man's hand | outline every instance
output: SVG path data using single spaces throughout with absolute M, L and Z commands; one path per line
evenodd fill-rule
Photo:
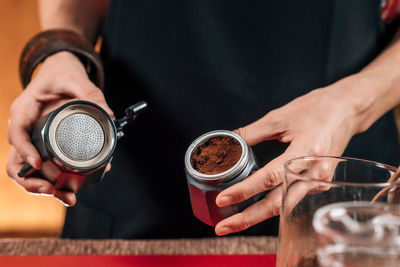
M 52 184 L 45 180 L 37 177 L 27 178 L 22 178 L 17 175 L 24 162 L 28 163 L 34 168 L 39 170 L 42 164 L 40 156 L 38 152 L 32 144 L 30 140 L 30 133 L 36 121 L 42 116 L 67 102 L 78 99 L 91 101 L 99 105 L 106 110 L 109 115 L 113 117 L 113 113 L 107 105 L 102 92 L 89 80 L 84 67 L 77 57 L 68 52 L 59 52 L 45 60 L 41 65 L 36 77 L 27 87 L 24 91 L 13 103 L 11 107 L 11 117 L 9 123 L 8 140 L 11 146 L 7 166 L 7 172 L 9 176 L 31 193 L 35 193 L 53 195 L 69 206 L 74 205 L 76 201 L 75 193 L 56 190 Z
M 361 85 L 356 75 L 345 79 L 325 88 L 318 89 L 296 99 L 281 108 L 272 111 L 259 120 L 235 131 L 251 146 L 261 142 L 274 139 L 290 144 L 286 151 L 243 181 L 225 190 L 219 194 L 216 200 L 217 205 L 221 207 L 241 202 L 263 191 L 272 190 L 265 198 L 249 207 L 242 212 L 225 219 L 218 224 L 215 229 L 217 235 L 223 235 L 244 230 L 260 222 L 280 213 L 282 188 L 281 184 L 284 178 L 284 163 L 288 160 L 296 157 L 308 155 L 341 155 L 346 147 L 352 136 L 360 131 L 358 121 L 360 116 L 354 102 L 350 99 L 352 87 Z M 299 192 L 300 198 L 309 192 Z

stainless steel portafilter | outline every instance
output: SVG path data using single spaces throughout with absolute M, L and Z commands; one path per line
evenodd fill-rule
M 108 163 L 110 163 L 118 138 L 122 137 L 124 127 L 135 119 L 138 114 L 147 108 L 147 103 L 143 101 L 129 107 L 126 111 L 126 116 L 119 120 L 113 119 L 99 106 L 93 103 L 86 101 L 72 101 L 51 112 L 37 121 L 33 129 L 31 136 L 32 143 L 38 150 L 43 162 L 41 170 L 35 170 L 26 162 L 18 174 L 21 178 L 30 176 L 41 177 L 53 183 L 57 189 L 76 192 L 89 185 L 100 181 L 103 177 Z
M 126 116 L 119 120 L 112 119 L 102 108 L 93 103 L 85 101 L 73 101 L 64 105 L 38 120 L 34 126 L 31 136 L 32 143 L 38 150 L 43 161 L 41 171 L 34 170 L 29 164 L 24 164 L 18 175 L 22 177 L 34 176 L 49 180 L 56 188 L 75 192 L 86 186 L 100 181 L 104 175 L 107 165 L 111 161 L 113 152 L 118 138 L 122 137 L 124 127 L 135 119 L 137 115 L 147 107 L 146 102 L 140 102 L 126 109 Z M 69 30 L 54 29 L 42 32 L 36 35 L 27 43 L 20 57 L 19 71 L 22 85 L 26 88 L 36 67 L 49 56 L 62 51 L 67 51 L 76 55 L 88 72 L 88 77 L 99 89 L 103 89 L 104 81 L 104 69 L 100 58 L 94 50 L 91 42 L 81 35 Z

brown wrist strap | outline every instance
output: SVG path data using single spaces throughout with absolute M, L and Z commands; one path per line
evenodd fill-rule
M 104 83 L 104 72 L 102 63 L 100 58 L 93 48 L 92 44 L 84 37 L 75 32 L 68 30 L 59 29 L 55 30 L 50 30 L 39 33 L 30 40 L 24 48 L 20 58 L 19 71 L 21 81 L 24 88 L 28 85 L 35 68 L 49 56 L 61 51 L 68 51 L 74 53 L 81 61 L 85 67 L 91 81 L 97 85 L 101 89 L 103 89 Z

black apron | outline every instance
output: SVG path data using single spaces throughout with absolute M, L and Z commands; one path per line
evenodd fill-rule
M 110 106 L 120 117 L 126 107 L 140 100 L 146 100 L 150 108 L 126 132 L 126 136 L 118 142 L 111 169 L 102 182 L 79 193 L 77 206 L 68 209 L 62 237 L 75 238 L 170 238 L 214 236 L 214 229 L 197 220 L 192 213 L 184 171 L 183 157 L 188 146 L 195 138 L 208 131 L 219 129 L 235 129 L 253 122 L 269 112 L 314 89 L 328 85 L 341 78 L 358 71 L 380 52 L 387 38 L 380 16 L 380 0 L 291 0 L 287 1 L 205 0 L 158 1 L 154 0 L 117 0 L 110 3 L 109 12 L 103 28 L 103 43 L 101 52 L 106 71 L 105 95 Z M 344 155 L 374 160 L 395 165 L 399 164 L 396 124 L 390 111 L 366 132 L 353 138 Z M 259 163 L 263 165 L 283 152 L 288 145 L 270 140 L 254 147 Z M 272 235 L 277 233 L 278 219 L 273 218 L 238 234 L 243 235 Z

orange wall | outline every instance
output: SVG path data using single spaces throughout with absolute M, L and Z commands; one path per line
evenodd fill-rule
M 0 86 L 1 90 L 0 105 L 0 236 L 57 236 L 61 230 L 64 218 L 65 210 L 64 206 L 51 197 L 38 196 L 30 195 L 7 176 L 5 169 L 9 147 L 7 140 L 7 130 L 10 106 L 12 102 L 22 91 L 18 76 L 18 59 L 25 43 L 39 30 L 37 10 L 37 2 L 33 0 L 0 0 L 0 16 L 1 20 L 0 27 Z

